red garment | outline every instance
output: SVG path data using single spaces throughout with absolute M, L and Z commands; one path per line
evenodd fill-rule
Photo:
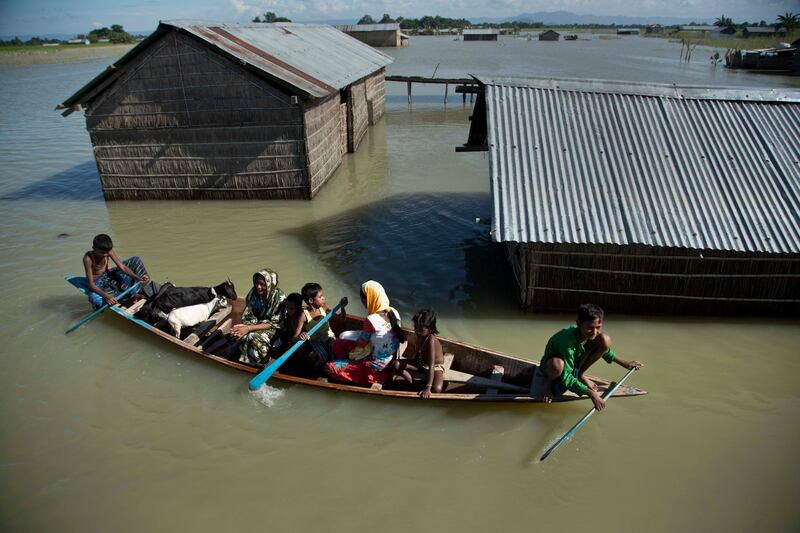
M 378 365 L 374 357 L 368 356 L 356 361 L 348 361 L 347 356 L 356 346 L 362 347 L 368 343 L 375 329 L 369 320 L 365 319 L 362 325 L 362 334 L 358 341 L 348 341 L 337 339 L 334 344 L 334 354 L 337 359 L 326 364 L 326 374 L 335 381 L 365 385 L 376 383 L 383 384 L 390 375 L 388 363 L 384 366 Z

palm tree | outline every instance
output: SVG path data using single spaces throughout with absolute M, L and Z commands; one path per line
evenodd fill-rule
M 785 27 L 788 34 L 792 33 L 795 27 L 797 27 L 800 22 L 800 15 L 788 12 L 786 14 L 780 15 L 776 19 L 779 25 Z
M 734 25 L 732 18 L 728 17 L 727 18 L 724 14 L 720 17 L 718 17 L 714 23 L 715 26 L 722 27 L 733 27 Z

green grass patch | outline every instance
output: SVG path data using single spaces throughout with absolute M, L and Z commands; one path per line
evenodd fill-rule
M 76 49 L 83 50 L 95 48 L 99 48 L 113 46 L 130 46 L 130 45 L 115 43 L 94 43 L 89 45 L 75 44 L 54 46 L 28 45 L 18 45 L 0 46 L 0 53 L 31 53 L 54 52 L 58 52 L 66 50 L 72 50 Z
M 744 38 L 738 35 L 734 37 L 722 37 L 716 38 L 702 37 L 689 32 L 677 32 L 669 34 L 647 34 L 646 37 L 657 37 L 669 39 L 671 42 L 680 43 L 685 41 L 692 45 L 704 46 L 721 49 L 761 49 L 774 48 L 781 42 L 790 43 L 800 37 L 800 30 L 785 36 Z

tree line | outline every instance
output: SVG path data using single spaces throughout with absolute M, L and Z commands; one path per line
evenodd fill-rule
M 110 27 L 103 27 L 92 30 L 87 34 L 79 34 L 74 38 L 82 41 L 87 40 L 91 43 L 96 43 L 102 40 L 108 40 L 108 42 L 118 44 L 128 44 L 136 41 L 137 37 L 126 32 L 122 25 L 115 24 Z M 64 44 L 70 40 L 49 39 L 45 38 L 35 37 L 25 41 L 17 37 L 6 41 L 0 40 L 0 46 L 40 46 L 44 44 Z
M 776 17 L 776 26 L 785 28 L 788 33 L 792 33 L 794 29 L 800 26 L 800 14 L 796 14 L 791 12 L 787 12 Z M 733 19 L 723 14 L 715 20 L 714 25 L 718 27 L 726 27 L 742 29 L 748 27 L 757 26 L 764 27 L 769 25 L 763 20 L 758 24 L 746 22 L 740 23 L 735 23 Z

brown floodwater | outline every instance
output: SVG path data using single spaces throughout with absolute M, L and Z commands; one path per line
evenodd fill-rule
M 621 357 L 642 359 L 647 366 L 628 381 L 649 391 L 648 396 L 614 400 L 543 464 L 537 457 L 589 409 L 588 401 L 559 405 L 470 405 L 367 398 L 275 382 L 255 395 L 247 391 L 248 376 L 198 359 L 106 314 L 66 337 L 62 331 L 88 312 L 85 301 L 61 277 L 81 273 L 81 256 L 97 232 L 111 232 L 121 256 L 142 255 L 153 277 L 181 285 L 214 284 L 230 275 L 243 293 L 253 272 L 266 265 L 278 271 L 284 291 L 296 290 L 306 281 L 319 281 L 332 301 L 345 294 L 356 303 L 359 283 L 370 278 L 381 281 L 406 320 L 421 305 L 437 308 L 443 335 L 538 360 L 550 335 L 575 319 L 569 315 L 523 314 L 515 302 L 503 257 L 474 218 L 491 216 L 486 155 L 453 152 L 466 139 L 471 109 L 452 94 L 445 107 L 441 88 L 415 88 L 413 108 L 406 105 L 405 86 L 390 84 L 386 115 L 312 202 L 103 202 L 85 123 L 77 114 L 64 119 L 52 108 L 102 70 L 107 60 L 78 63 L 0 69 L 0 292 L 3 371 L 0 384 L 0 528 L 5 531 L 209 531 L 266 528 L 276 531 L 517 531 L 590 528 L 596 531 L 797 531 L 800 521 L 794 488 L 800 472 L 792 450 L 800 438 L 800 359 L 797 355 L 798 321 L 752 318 L 606 316 L 606 327 Z M 583 37 L 590 40 L 550 43 L 505 38 L 498 43 L 464 43 L 445 38 L 414 38 L 409 48 L 386 51 L 397 58 L 388 73 L 429 75 L 458 76 L 473 73 L 619 79 L 683 84 L 798 87 L 799 79 L 713 69 L 706 58 L 713 50 L 697 48 L 691 65 L 679 64 L 680 45 L 660 39 Z M 623 368 L 598 363 L 592 373 L 611 378 L 623 375 Z

